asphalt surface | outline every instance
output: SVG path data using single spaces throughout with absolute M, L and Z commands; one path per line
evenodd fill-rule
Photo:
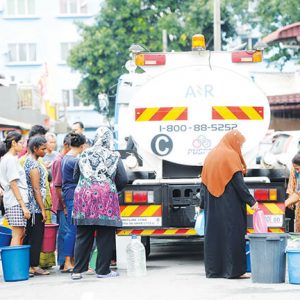
M 300 294 L 300 285 L 293 285 L 288 283 L 274 284 L 264 284 L 252 283 L 251 279 L 207 279 L 205 276 L 203 260 L 203 245 L 202 241 L 178 240 L 153 240 L 151 247 L 151 254 L 147 262 L 147 276 L 136 278 L 128 277 L 125 270 L 119 270 L 120 276 L 116 278 L 99 279 L 92 275 L 84 275 L 83 279 L 76 281 L 71 280 L 70 274 L 61 274 L 56 267 L 52 268 L 50 276 L 36 276 L 26 281 L 12 282 L 4 282 L 1 269 L 0 272 L 0 300 L 37 300 L 72 299 L 85 300 L 108 299 L 147 299 L 164 300 L 213 299 L 265 299 L 279 300 L 286 299 L 296 299 Z

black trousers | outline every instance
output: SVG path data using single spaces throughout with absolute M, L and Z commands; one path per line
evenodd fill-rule
M 30 265 L 31 267 L 35 267 L 39 265 L 41 251 L 44 233 L 44 224 L 42 221 L 42 214 L 36 212 L 35 217 L 35 224 L 32 224 L 32 215 L 31 217 L 27 222 L 26 230 L 24 239 L 23 244 L 26 245 L 30 245 Z
M 115 247 L 115 227 L 104 226 L 94 225 L 77 225 L 77 231 L 75 245 L 75 265 L 73 271 L 75 273 L 82 273 L 88 270 L 89 261 L 93 245 L 94 237 L 94 233 L 96 230 L 96 241 L 98 256 L 97 254 L 96 269 L 96 273 L 100 275 L 107 275 L 110 271 L 110 263 L 113 255 L 113 251 Z

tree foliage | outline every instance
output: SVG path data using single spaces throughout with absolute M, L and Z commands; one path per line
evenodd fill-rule
M 83 41 L 73 48 L 68 61 L 70 66 L 82 74 L 82 79 L 78 89 L 79 95 L 85 104 L 94 103 L 98 109 L 97 93 L 105 93 L 112 94 L 112 87 L 116 85 L 119 76 L 126 71 L 124 66 L 129 57 L 129 47 L 133 44 L 139 44 L 152 51 L 162 51 L 162 30 L 166 30 L 168 38 L 168 51 L 179 51 L 191 49 L 191 39 L 194 34 L 201 33 L 206 36 L 208 49 L 212 49 L 213 45 L 213 1 L 207 0 L 105 0 L 93 26 L 78 24 L 79 32 Z M 235 35 L 233 16 L 223 5 L 221 14 L 224 21 L 222 25 L 222 42 L 225 43 L 226 38 Z

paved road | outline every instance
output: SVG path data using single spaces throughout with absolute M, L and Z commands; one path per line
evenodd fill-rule
M 151 255 L 147 263 L 147 273 L 146 277 L 134 278 L 127 277 L 125 270 L 120 270 L 121 277 L 106 279 L 98 279 L 94 276 L 86 275 L 82 280 L 72 281 L 69 274 L 61 274 L 55 267 L 51 271 L 51 275 L 36 277 L 26 281 L 8 283 L 3 281 L 2 273 L 0 269 L 0 300 L 41 300 L 72 299 L 85 300 L 114 299 L 118 300 L 127 299 L 133 300 L 138 299 L 168 300 L 219 299 L 236 299 L 241 300 L 256 299 L 271 300 L 295 299 L 299 297 L 300 286 L 286 283 L 280 284 L 253 284 L 250 279 L 244 280 L 205 279 L 203 260 L 203 245 L 200 241 L 172 240 L 165 241 L 157 240 L 152 244 Z

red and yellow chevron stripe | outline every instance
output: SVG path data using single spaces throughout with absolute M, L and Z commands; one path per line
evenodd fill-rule
M 212 109 L 212 119 L 215 120 L 263 120 L 264 118 L 264 107 L 250 106 L 213 106 Z
M 264 213 L 265 214 L 284 215 L 285 213 L 285 207 L 284 203 L 258 203 L 259 207 Z M 254 211 L 247 205 L 247 214 L 249 215 L 253 215 Z
M 268 228 L 268 232 L 275 233 L 285 233 L 285 229 L 283 228 Z M 247 233 L 254 233 L 254 229 L 252 228 L 247 228 Z
M 192 228 L 163 228 L 159 229 L 118 229 L 117 231 L 117 235 L 120 236 L 128 236 L 132 235 L 145 236 L 186 236 L 197 235 L 197 232 Z
M 121 205 L 120 208 L 120 213 L 121 217 L 161 217 L 162 215 L 162 206 L 160 205 Z
M 139 122 L 150 121 L 178 121 L 187 120 L 188 118 L 188 108 L 186 107 L 149 107 L 147 108 L 136 108 L 135 111 L 135 121 Z

